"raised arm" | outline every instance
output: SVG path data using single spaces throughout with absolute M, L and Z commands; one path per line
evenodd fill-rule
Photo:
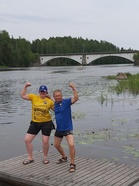
M 27 92 L 27 88 L 32 85 L 30 84 L 32 83 L 27 82 L 29 83 L 26 83 L 20 93 L 20 95 L 23 99 L 28 100 L 29 100 L 29 97 Z
M 78 99 L 78 93 L 74 84 L 72 83 L 70 83 L 69 87 L 71 87 L 73 91 L 73 96 L 71 100 L 72 104 L 76 102 Z

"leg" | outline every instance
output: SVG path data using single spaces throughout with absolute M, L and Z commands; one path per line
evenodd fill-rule
M 74 137 L 71 133 L 70 135 L 67 135 L 66 138 L 67 141 L 69 146 L 70 158 L 70 163 L 71 161 L 70 166 L 69 172 L 71 173 L 75 172 L 76 168 L 76 166 L 74 162 L 75 162 L 75 152 L 74 141 Z
M 48 121 L 50 122 L 46 122 L 41 125 L 42 136 L 43 148 L 43 157 L 44 155 L 43 159 L 43 163 L 45 164 L 49 163 L 48 159 L 47 159 L 49 148 L 49 140 L 52 128 L 52 121 Z
M 37 135 L 29 134 L 27 133 L 25 137 L 25 142 L 28 155 L 28 159 L 31 160 L 33 160 L 33 148 L 32 141 L 35 137 Z
M 49 138 L 51 137 L 43 135 L 42 136 L 43 148 L 43 152 L 44 156 L 43 163 L 45 164 L 49 163 L 48 159 L 47 159 L 49 147 Z
M 61 154 L 62 158 L 59 159 L 57 163 L 58 164 L 65 162 L 67 162 L 67 156 L 66 156 L 64 151 L 61 145 L 61 144 L 63 137 L 63 133 L 62 132 L 56 131 L 55 134 L 54 141 L 54 145 L 58 152 Z
M 25 141 L 26 147 L 28 154 L 28 160 L 33 160 L 33 153 L 32 155 L 33 151 L 33 148 L 32 141 L 38 133 L 40 130 L 41 129 L 39 129 L 37 124 L 31 121 L 30 124 L 30 125 L 28 129 L 27 133 L 25 137 Z
M 70 134 L 71 135 L 67 135 L 66 138 L 66 139 L 68 143 L 70 156 L 70 160 L 73 165 L 75 161 L 75 153 L 74 140 L 74 136 Z
M 61 156 L 65 158 L 66 156 L 63 149 L 61 145 L 61 142 L 63 138 L 57 137 L 55 135 L 54 140 L 54 145 L 57 150 L 61 155 Z

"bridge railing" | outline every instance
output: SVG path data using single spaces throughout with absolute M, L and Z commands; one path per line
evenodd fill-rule
M 77 53 L 64 53 L 50 54 L 39 54 L 39 56 L 60 56 L 75 55 L 89 55 L 94 54 L 96 55 L 99 54 L 97 55 L 102 54 L 116 54 L 131 53 L 135 53 L 139 52 L 139 51 L 135 50 L 137 51 L 133 50 L 135 51 L 131 50 L 132 51 L 126 50 L 128 51 L 117 51 L 103 52 L 91 52 Z

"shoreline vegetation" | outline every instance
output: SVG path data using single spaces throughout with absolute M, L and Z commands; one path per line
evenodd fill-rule
M 0 69 L 4 69 L 9 67 L 0 65 Z
M 130 93 L 134 95 L 138 95 L 139 93 L 139 75 L 138 73 L 133 75 L 129 73 L 122 73 L 124 74 L 126 78 L 120 79 L 118 78 L 119 72 L 117 75 L 113 76 L 106 76 L 105 78 L 108 80 L 117 80 L 117 84 L 115 86 L 111 86 L 109 87 L 111 91 L 118 93 L 116 94 L 126 93 Z
M 0 33 L 0 66 L 17 67 L 34 67 L 41 66 L 40 59 L 40 55 L 50 55 L 55 54 L 53 55 L 65 54 L 69 53 L 70 54 L 78 54 L 78 53 L 82 54 L 82 55 L 86 53 L 109 52 L 111 53 L 116 52 L 134 52 L 136 53 L 133 60 L 135 61 L 133 64 L 138 65 L 139 56 L 139 52 L 130 48 L 126 49 L 122 48 L 120 48 L 111 43 L 107 41 L 102 40 L 98 41 L 93 39 L 83 39 L 82 37 L 78 37 L 72 38 L 71 36 L 57 37 L 51 37 L 48 39 L 44 38 L 40 40 L 41 39 L 35 39 L 34 41 L 30 42 L 24 38 L 19 37 L 18 39 L 12 38 L 14 37 L 11 38 L 9 34 L 6 30 L 2 30 Z M 126 64 L 131 63 L 133 62 L 129 60 L 121 57 L 115 56 L 106 56 L 108 57 L 103 57 L 84 65 L 88 65 L 111 64 Z M 71 59 L 60 57 L 56 58 L 49 61 L 45 64 L 42 65 L 44 66 L 76 66 L 80 64 L 76 61 Z

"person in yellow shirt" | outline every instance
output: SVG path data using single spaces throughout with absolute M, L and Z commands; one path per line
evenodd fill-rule
M 41 85 L 39 88 L 39 94 L 28 94 L 27 92 L 27 88 L 31 86 L 31 83 L 27 82 L 29 83 L 26 83 L 21 91 L 20 96 L 25 100 L 31 101 L 32 105 L 32 116 L 31 120 L 30 125 L 25 136 L 25 142 L 28 155 L 28 158 L 23 161 L 23 164 L 26 165 L 30 163 L 34 162 L 33 155 L 33 148 L 32 141 L 35 137 L 41 130 L 42 134 L 43 150 L 43 162 L 44 164 L 48 164 L 49 162 L 47 155 L 48 157 L 49 144 L 49 140 L 52 128 L 53 128 L 53 124 L 52 119 L 50 113 L 49 114 L 50 109 L 53 109 L 54 104 L 53 100 L 51 100 L 48 94 L 47 88 L 45 85 Z

